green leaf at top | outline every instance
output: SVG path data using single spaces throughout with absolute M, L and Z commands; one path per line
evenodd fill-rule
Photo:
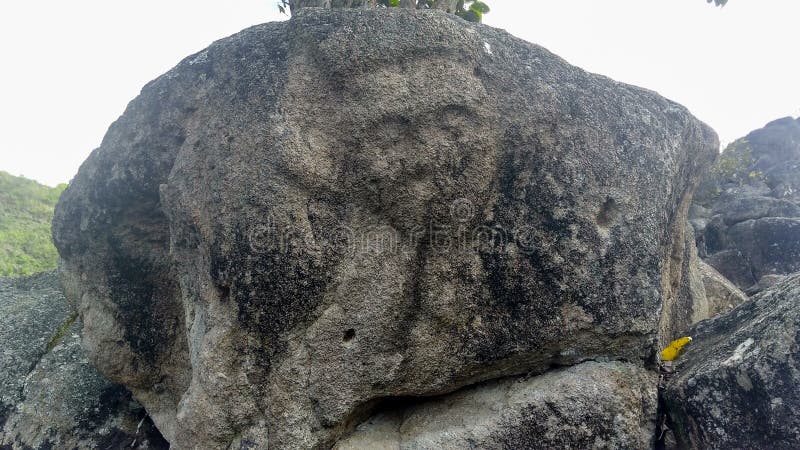
M 480 23 L 482 19 L 482 14 L 478 11 L 470 9 L 470 10 L 463 11 L 456 14 L 465 20 L 472 22 Z
M 476 11 L 482 15 L 490 12 L 490 9 L 488 5 L 481 1 L 475 1 L 470 5 L 470 10 Z

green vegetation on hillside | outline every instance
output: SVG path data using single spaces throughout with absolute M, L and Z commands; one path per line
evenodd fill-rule
M 16 177 L 0 170 L 0 276 L 13 276 L 26 275 L 55 268 L 58 256 L 51 238 L 51 224 L 55 205 L 66 184 L 52 188 L 22 177 Z

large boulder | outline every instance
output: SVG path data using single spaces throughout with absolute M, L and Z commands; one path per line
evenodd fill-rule
M 109 382 L 89 363 L 80 343 L 80 322 L 60 292 L 56 274 L 52 272 L 21 278 L 0 278 L 0 345 L 3 349 L 0 358 L 0 449 L 90 449 L 103 448 L 165 449 L 169 446 L 154 427 L 143 407 L 133 400 L 129 391 L 120 385 Z
M 800 449 L 800 323 L 800 274 L 796 274 L 769 288 L 733 310 L 712 320 L 700 322 L 689 332 L 694 339 L 680 359 L 676 372 L 664 391 L 666 409 L 680 448 L 727 449 Z
M 690 219 L 698 232 L 698 243 L 700 254 L 707 262 L 742 289 L 757 292 L 763 278 L 789 274 L 800 270 L 800 169 L 800 120 L 785 118 L 774 121 L 731 144 L 725 151 L 699 189 Z
M 743 253 L 746 257 L 755 281 L 759 281 L 763 276 L 786 274 L 800 271 L 800 218 L 774 217 L 759 218 L 738 223 L 727 230 L 727 234 L 730 245 Z
M 576 69 L 547 51 L 497 30 L 436 11 L 392 10 L 327 10 L 308 8 L 286 22 L 260 25 L 213 44 L 145 87 L 82 167 L 57 206 L 53 232 L 69 294 L 84 319 L 84 346 L 103 373 L 131 389 L 175 448 L 308 448 L 330 445 L 391 398 L 438 396 L 475 383 L 595 359 L 625 360 L 642 367 L 653 362 L 656 349 L 683 327 L 671 318 L 692 299 L 685 296 L 686 214 L 694 185 L 718 152 L 716 134 L 681 107 L 657 94 Z
M 751 132 L 746 138 L 752 149 L 753 167 L 762 173 L 771 191 L 772 197 L 790 200 L 796 203 L 800 202 L 800 158 L 800 119 L 786 117 L 774 121 L 768 124 L 764 128 Z

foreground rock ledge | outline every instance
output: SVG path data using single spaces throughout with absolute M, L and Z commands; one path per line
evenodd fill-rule
M 169 445 L 154 428 L 143 408 L 131 398 L 131 393 L 122 386 L 108 382 L 90 363 L 80 345 L 80 323 L 60 292 L 58 277 L 54 271 L 24 277 L 0 279 L 0 411 L 0 449 L 97 449 L 126 448 L 140 450 L 168 449 Z
M 53 231 L 70 297 L 79 307 L 84 323 L 84 343 L 100 371 L 131 389 L 175 448 L 308 448 L 330 446 L 388 399 L 440 395 L 483 381 L 602 358 L 623 359 L 641 367 L 652 361 L 657 342 L 671 338 L 682 325 L 674 311 L 685 307 L 685 221 L 691 190 L 716 153 L 717 136 L 682 107 L 653 93 L 581 71 L 541 48 L 491 28 L 436 11 L 328 11 L 308 9 L 287 22 L 256 26 L 218 42 L 146 86 L 82 167 L 57 206 Z
M 555 370 L 539 377 L 501 380 L 470 388 L 444 397 L 392 409 L 378 414 L 359 426 L 354 433 L 335 445 L 334 450 L 391 449 L 550 449 L 554 448 L 575 449 L 585 448 L 602 449 L 645 449 L 653 447 L 657 401 L 657 373 L 630 364 L 613 362 L 586 362 L 570 368 Z
M 752 449 L 757 448 L 790 449 L 800 448 L 800 318 L 800 274 L 796 274 L 759 294 L 749 301 L 722 316 L 697 324 L 690 332 L 694 339 L 677 368 L 677 375 L 671 379 L 664 393 L 667 408 L 680 448 L 727 449 Z

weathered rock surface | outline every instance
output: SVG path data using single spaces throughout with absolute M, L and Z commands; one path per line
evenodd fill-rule
M 747 295 L 753 295 L 776 284 L 786 278 L 789 275 L 766 275 L 760 278 L 758 283 L 750 287 L 746 292 Z
M 29 277 L 13 278 L 0 278 L 0 341 L 4 350 L 0 353 L 0 393 L 0 426 L 6 422 L 14 407 L 20 400 L 25 379 L 27 375 L 36 365 L 46 350 L 50 340 L 59 328 L 67 319 L 71 311 L 58 288 L 57 275 L 52 272 Z
M 650 92 L 584 72 L 543 49 L 486 26 L 474 25 L 438 11 L 386 10 L 322 10 L 310 8 L 287 22 L 256 26 L 211 46 L 145 87 L 82 167 L 57 206 L 54 233 L 69 291 L 84 320 L 84 345 L 101 372 L 131 389 L 175 448 L 309 448 L 330 445 L 391 398 L 443 395 L 475 383 L 603 358 L 624 360 L 641 367 L 653 360 L 657 346 L 677 333 L 673 311 L 685 307 L 686 214 L 692 187 L 716 154 L 717 136 L 680 106 Z
M 800 274 L 796 274 L 766 290 L 730 312 L 711 320 L 700 322 L 690 332 L 694 339 L 680 359 L 676 374 L 669 382 L 664 393 L 668 413 L 681 448 L 728 449 L 795 449 L 800 447 L 800 325 Z
M 704 262 L 700 261 L 698 267 L 698 271 L 699 275 L 702 279 L 707 307 L 706 312 L 706 318 L 710 318 L 729 311 L 740 304 L 748 300 L 748 296 L 729 280 L 723 276 L 715 269 Z
M 681 229 L 676 229 L 677 233 L 683 235 L 682 240 L 676 240 L 669 261 L 674 265 L 669 269 L 673 271 L 671 288 L 672 295 L 677 300 L 675 307 L 665 309 L 662 314 L 662 326 L 669 323 L 670 335 L 674 338 L 681 334 L 693 324 L 699 321 L 711 317 L 714 306 L 708 303 L 711 299 L 707 298 L 704 275 L 702 269 L 703 262 L 699 257 L 695 243 L 696 239 L 691 225 L 687 224 Z
M 662 313 L 662 324 L 669 324 L 672 331 L 670 335 L 674 338 L 685 335 L 687 330 L 695 323 L 710 318 L 727 311 L 747 300 L 749 296 L 699 257 L 693 224 L 689 223 L 677 233 L 683 233 L 683 245 L 674 245 L 670 260 L 674 263 L 671 290 L 676 300 L 675 308 L 667 309 Z M 765 283 L 770 281 L 766 278 Z
M 556 370 L 537 377 L 506 379 L 491 382 L 442 397 L 380 413 L 361 424 L 353 433 L 335 445 L 335 450 L 387 449 L 573 449 L 584 448 L 607 449 L 644 449 L 653 447 L 657 401 L 655 373 L 631 364 L 586 362 L 569 368 Z
M 0 367 L 2 408 L 0 412 L 0 449 L 71 449 L 120 448 L 159 449 L 169 447 L 149 420 L 143 407 L 133 400 L 130 393 L 122 386 L 110 383 L 90 365 L 80 345 L 80 323 L 59 290 L 56 273 L 44 273 L 24 278 L 0 278 L 0 345 L 3 349 Z
M 790 274 L 800 270 L 800 121 L 790 118 L 784 118 L 773 122 L 730 145 L 723 154 L 708 178 L 703 183 L 696 196 L 698 205 L 692 209 L 691 221 L 697 231 L 700 254 L 707 262 L 742 289 L 752 292 L 759 290 L 759 281 L 766 276 Z

